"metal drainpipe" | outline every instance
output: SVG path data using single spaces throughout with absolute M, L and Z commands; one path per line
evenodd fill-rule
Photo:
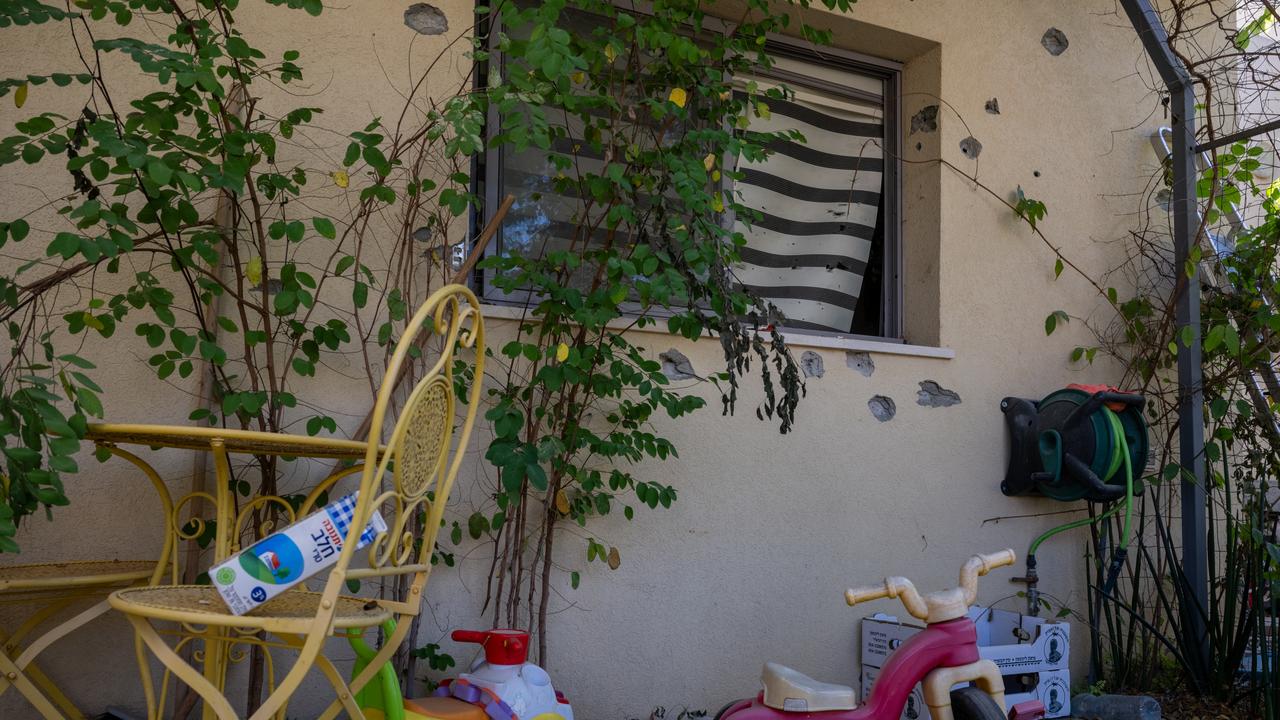
M 1178 354 L 1180 463 L 1185 473 L 1181 485 L 1181 567 L 1192 595 L 1182 605 L 1182 624 L 1187 648 L 1199 648 L 1198 659 L 1205 669 L 1210 659 L 1204 612 L 1208 610 L 1208 588 L 1206 543 L 1207 515 L 1205 486 L 1204 427 L 1200 317 L 1200 287 L 1198 263 L 1188 263 L 1191 248 L 1197 244 L 1194 235 L 1198 230 L 1195 110 L 1195 93 L 1190 76 L 1169 48 L 1168 37 L 1160 17 L 1148 0 L 1120 0 L 1145 49 L 1169 90 L 1172 126 L 1172 202 L 1175 266 L 1181 274 L 1190 265 L 1191 277 L 1180 274 L 1181 286 L 1175 286 L 1178 338 L 1189 327 L 1190 345 L 1179 343 Z

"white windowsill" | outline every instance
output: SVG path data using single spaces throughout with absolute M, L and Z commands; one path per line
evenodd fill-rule
M 954 359 L 955 353 L 953 348 L 913 345 L 902 343 L 879 341 L 858 337 L 812 334 L 792 331 L 783 333 L 787 344 L 794 347 L 829 349 L 941 359 Z M 526 317 L 525 310 L 520 306 L 482 303 L 481 310 L 486 319 L 496 319 L 519 320 Z M 632 328 L 631 331 L 665 335 L 670 335 L 661 322 L 641 328 Z M 610 327 L 621 329 L 627 327 L 628 321 L 610 322 Z
M 833 349 L 940 359 L 953 359 L 956 351 L 951 348 L 916 345 L 894 342 L 878 341 L 865 338 L 834 335 L 809 334 L 801 332 L 783 332 L 788 346 L 812 348 Z

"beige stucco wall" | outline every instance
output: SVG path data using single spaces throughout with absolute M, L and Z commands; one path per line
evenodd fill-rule
M 909 333 L 955 351 L 952 359 L 873 353 L 875 372 L 867 378 L 847 366 L 843 348 L 805 348 L 821 354 L 826 373 L 810 380 L 796 430 L 785 438 L 753 417 L 757 394 L 748 392 L 736 417 L 720 418 L 713 388 L 694 385 L 710 402 L 707 411 L 661 428 L 680 448 L 680 459 L 638 471 L 677 486 L 681 498 L 670 510 L 640 511 L 632 524 L 618 516 L 590 528 L 592 536 L 623 551 L 621 568 L 584 567 L 585 546 L 566 532 L 561 563 L 583 569 L 582 586 L 575 592 L 561 576 L 552 619 L 552 675 L 584 718 L 643 717 L 654 705 L 714 709 L 755 689 L 761 661 L 774 658 L 819 677 L 857 684 L 859 616 L 899 609 L 887 602 L 851 610 L 842 602 L 842 588 L 891 573 L 909 575 L 922 589 L 949 586 L 966 554 L 1025 544 L 1062 517 L 989 520 L 1062 509 L 1044 501 L 1004 498 L 998 491 L 1008 448 L 998 402 L 1004 395 L 1039 396 L 1065 383 L 1112 381 L 1105 370 L 1073 367 L 1066 360 L 1071 347 L 1089 340 L 1080 318 L 1094 316 L 1100 305 L 1088 284 L 1068 272 L 1054 282 L 1052 254 L 1002 205 L 948 167 L 913 165 L 906 195 Z M 1112 263 L 1130 211 L 1153 166 L 1146 137 L 1159 105 L 1136 76 L 1142 50 L 1110 0 L 1071 3 L 952 0 L 861 0 L 852 12 L 858 23 L 832 20 L 838 44 L 907 61 L 907 87 L 945 99 L 937 133 L 904 138 L 908 162 L 944 158 L 1006 197 L 1018 186 L 1050 206 L 1043 228 L 1082 267 L 1097 272 Z M 244 2 L 245 26 L 270 49 L 300 48 L 314 96 L 301 102 L 326 107 L 325 126 L 349 130 L 399 107 L 408 56 L 418 64 L 438 54 L 442 40 L 415 36 L 400 23 L 405 2 L 366 1 L 327 9 L 319 20 Z M 118 547 L 155 540 L 130 525 L 147 492 L 118 464 L 87 463 L 71 489 L 72 507 L 57 511 L 53 525 L 37 519 L 23 530 L 24 561 L 91 553 L 110 557 Z M 88 709 L 139 703 L 129 637 L 120 618 L 107 618 L 60 644 L 45 664 Z M 146 349 L 126 328 L 101 356 L 121 389 L 107 399 L 112 419 L 182 422 L 190 408 L 185 388 L 159 385 L 142 366 Z M 488 563 L 483 551 L 463 547 L 458 570 L 440 570 L 432 580 L 421 642 L 436 641 L 452 627 L 476 625 Z M 1054 540 L 1039 553 L 1044 590 L 1083 612 L 1083 534 Z M 70 49 L 46 31 L 48 42 L 15 44 L 11 38 L 37 34 L 0 30 L 0 75 L 57 65 Z M 21 168 L 0 169 L 0 217 L 10 216 L 41 198 Z M 675 346 L 701 371 L 717 369 L 719 346 L 646 333 L 638 338 L 655 353 Z M 918 382 L 931 379 L 960 394 L 962 404 L 941 409 L 916 405 Z M 331 407 L 349 397 L 353 417 L 363 414 L 368 388 L 334 380 Z M 290 715 L 304 718 L 330 698 L 317 679 L 313 692 L 298 695 Z M 981 601 L 992 602 L 1016 592 L 1005 570 L 982 586 Z M 1051 25 L 1066 33 L 1071 47 L 1057 58 L 1042 49 L 1039 38 Z M 871 416 L 866 401 L 879 393 L 896 401 L 897 417 L 883 424 Z M 1069 326 L 1046 340 L 1043 318 L 1059 308 L 1074 316 Z M 0 717 L 26 718 L 32 713 L 9 693 L 0 699 Z M 957 144 L 970 132 L 984 144 L 978 163 L 964 159 Z M 475 472 L 459 480 L 458 513 L 477 495 Z M 441 3 L 456 31 L 468 21 L 469 4 Z M 903 99 L 903 121 L 936 98 L 915 93 Z M 173 455 L 160 469 L 173 478 L 189 472 L 187 459 Z M 441 89 L 466 68 L 458 57 L 441 69 Z M 1075 668 L 1083 669 L 1086 633 L 1076 627 Z M 991 97 L 999 98 L 1001 115 L 982 110 Z M 445 643 L 463 661 L 471 651 Z M 28 110 L 45 109 L 34 92 Z M 75 97 L 63 94 L 64 108 L 76 108 Z M 16 115 L 6 104 L 0 122 Z

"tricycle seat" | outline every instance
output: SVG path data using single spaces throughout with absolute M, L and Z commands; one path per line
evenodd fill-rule
M 818 681 L 788 667 L 770 662 L 764 665 L 762 676 L 764 705 L 775 709 L 796 712 L 816 712 L 838 710 L 853 710 L 857 704 L 856 694 L 851 687 Z

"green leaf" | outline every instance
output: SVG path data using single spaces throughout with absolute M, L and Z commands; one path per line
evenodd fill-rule
M 161 186 L 168 185 L 173 176 L 173 170 L 161 160 L 157 158 L 153 158 L 148 162 L 147 169 L 148 174 L 153 181 Z
M 1211 352 L 1223 344 L 1225 337 L 1226 325 L 1214 325 L 1205 336 L 1203 342 L 1203 350 L 1207 353 Z
M 47 247 L 46 255 L 50 256 L 59 255 L 65 260 L 72 258 L 79 253 L 81 245 L 81 237 L 67 232 L 59 232 Z
M 370 166 L 381 175 L 385 175 L 389 172 L 390 168 L 389 164 L 384 154 L 376 146 L 370 146 L 363 149 L 363 157 Z
M 10 223 L 8 231 L 11 238 L 14 242 L 19 242 L 26 238 L 29 232 L 29 225 L 24 219 L 18 219 Z
M 1051 335 L 1061 322 L 1063 324 L 1069 322 L 1069 317 L 1064 311 L 1056 310 L 1046 317 L 1044 324 L 1046 335 Z
M 473 512 L 468 519 L 468 534 L 474 540 L 479 540 L 489 529 L 489 522 L 487 517 L 479 512 Z
M 1238 31 L 1233 42 L 1236 48 L 1242 51 L 1248 50 L 1250 44 L 1253 39 L 1266 32 L 1276 20 L 1276 16 L 1268 9 L 1263 9 L 1261 14 Z
M 526 475 L 532 488 L 540 492 L 546 491 L 548 480 L 544 469 L 536 462 L 531 462 L 526 467 Z
M 313 225 L 316 231 L 322 236 L 329 239 L 334 239 L 336 236 L 336 230 L 334 224 L 330 219 L 322 217 L 317 217 L 313 219 Z

